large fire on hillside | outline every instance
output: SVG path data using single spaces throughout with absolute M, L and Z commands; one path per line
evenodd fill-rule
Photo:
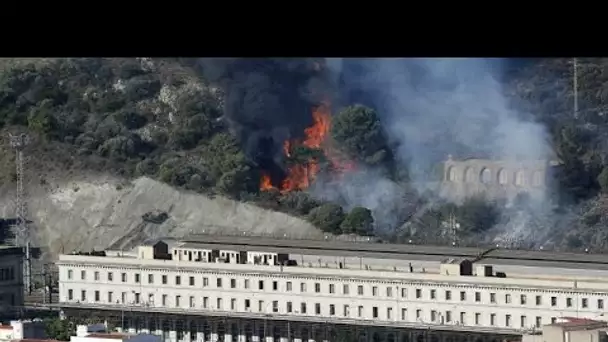
M 327 103 L 323 103 L 312 110 L 312 114 L 313 124 L 304 130 L 304 140 L 299 140 L 295 139 L 291 140 L 286 140 L 283 145 L 283 152 L 287 158 L 292 158 L 292 148 L 299 146 L 303 146 L 310 149 L 320 150 L 327 159 L 333 171 L 340 174 L 353 170 L 355 166 L 353 162 L 344 159 L 329 145 L 328 138 L 331 126 L 331 106 Z M 260 190 L 266 191 L 277 187 L 283 194 L 295 190 L 304 190 L 308 188 L 317 176 L 320 170 L 320 164 L 318 158 L 311 157 L 303 163 L 296 163 L 288 167 L 286 176 L 278 186 L 274 186 L 268 173 L 263 173 L 260 182 Z

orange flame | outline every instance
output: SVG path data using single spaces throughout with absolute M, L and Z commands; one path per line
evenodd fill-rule
M 265 191 L 269 190 L 273 188 L 269 174 L 263 173 L 261 177 L 260 184 L 260 190 Z
M 302 142 L 286 140 L 283 145 L 283 149 L 284 153 L 287 157 L 291 157 L 291 147 L 298 144 L 313 149 L 322 149 L 325 155 L 329 160 L 333 170 L 341 174 L 354 169 L 354 163 L 341 158 L 326 142 L 331 126 L 331 111 L 329 103 L 324 103 L 313 109 L 312 115 L 313 124 L 304 131 L 305 138 Z M 306 190 L 315 179 L 320 169 L 318 162 L 315 158 L 312 158 L 304 164 L 297 164 L 288 168 L 287 176 L 282 182 L 280 186 L 281 193 L 283 193 L 295 190 Z M 260 183 L 260 189 L 264 191 L 273 188 L 270 178 L 267 174 L 263 174 Z

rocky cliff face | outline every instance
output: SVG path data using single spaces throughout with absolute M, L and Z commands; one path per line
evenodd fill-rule
M 114 177 L 104 176 L 88 177 L 75 177 L 70 181 L 59 181 L 30 189 L 28 201 L 30 216 L 34 222 L 33 241 L 43 247 L 48 247 L 48 256 L 52 257 L 58 253 L 79 250 L 103 249 L 111 246 L 115 248 L 128 248 L 145 239 L 161 237 L 179 237 L 193 233 L 236 234 L 284 236 L 292 238 L 318 238 L 324 235 L 305 221 L 280 213 L 270 211 L 245 203 L 241 203 L 220 197 L 213 198 L 185 191 L 179 191 L 163 183 L 144 177 L 127 182 Z M 5 186 L 0 193 L 0 215 L 12 218 L 14 211 L 14 191 L 11 186 Z

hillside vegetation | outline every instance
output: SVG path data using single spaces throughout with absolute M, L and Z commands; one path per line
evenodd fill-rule
M 134 58 L 117 59 L 83 58 L 84 59 L 4 60 L 0 64 L 0 126 L 5 131 L 17 132 L 26 130 L 35 137 L 30 152 L 38 158 L 30 162 L 43 184 L 47 177 L 70 177 L 69 173 L 101 172 L 129 179 L 146 176 L 176 187 L 211 196 L 220 195 L 304 218 L 324 231 L 336 234 L 349 233 L 364 235 L 375 235 L 373 212 L 360 206 L 346 210 L 338 204 L 315 199 L 303 191 L 281 192 L 275 189 L 260 192 L 260 180 L 264 171 L 262 165 L 245 150 L 243 141 L 225 112 L 225 95 L 228 85 L 209 79 L 191 60 Z M 579 114 L 573 112 L 572 68 L 568 59 L 542 59 L 516 68 L 507 75 L 507 94 L 516 106 L 531 114 L 530 119 L 543 123 L 551 133 L 552 146 L 563 166 L 556 180 L 558 185 L 551 210 L 541 214 L 524 211 L 517 205 L 507 210 L 498 209 L 499 204 L 473 198 L 460 205 L 443 203 L 429 195 L 412 192 L 406 175 L 397 167 L 379 115 L 375 109 L 353 104 L 334 114 L 329 138 L 337 153 L 359 164 L 379 169 L 402 188 L 411 205 L 404 206 L 399 225 L 381 234 L 383 238 L 398 241 L 414 239 L 447 243 L 441 223 L 454 214 L 465 229 L 460 232 L 462 241 L 492 240 L 492 228 L 513 225 L 516 219 L 548 238 L 536 236 L 531 243 L 545 240 L 556 246 L 604 248 L 608 230 L 604 192 L 608 192 L 608 120 L 608 83 L 608 59 L 583 59 L 579 61 Z M 317 147 L 301 146 L 289 156 L 289 166 L 319 162 L 321 171 L 332 167 L 331 162 Z M 14 182 L 12 159 L 9 153 L 1 153 L 0 180 L 6 184 Z M 409 220 L 412 226 L 405 233 L 400 225 Z

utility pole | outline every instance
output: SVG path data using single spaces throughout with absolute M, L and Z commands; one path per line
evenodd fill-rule
M 577 57 L 573 58 L 573 82 L 574 102 L 574 118 L 578 120 L 578 68 Z
M 15 243 L 18 246 L 25 247 L 25 259 L 23 265 L 23 271 L 24 287 L 29 295 L 32 291 L 30 238 L 29 233 L 27 215 L 28 217 L 27 208 L 26 197 L 24 189 L 24 155 L 23 151 L 29 142 L 29 136 L 24 133 L 17 135 L 13 135 L 9 133 L 10 144 L 16 153 L 16 157 L 15 161 L 17 184 L 15 204 L 16 206 L 16 217 L 17 221 L 14 227 Z

